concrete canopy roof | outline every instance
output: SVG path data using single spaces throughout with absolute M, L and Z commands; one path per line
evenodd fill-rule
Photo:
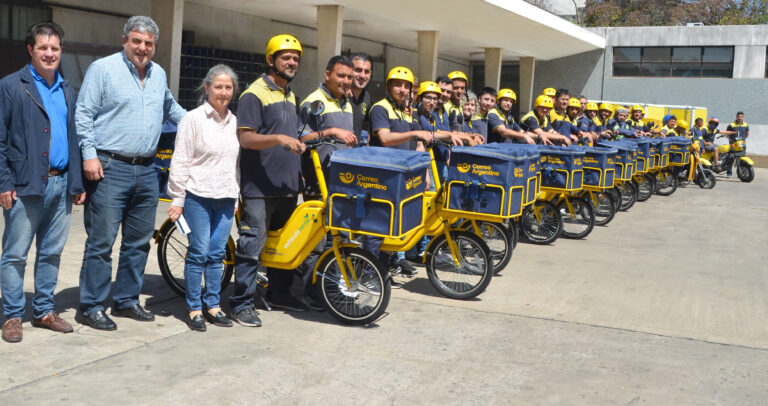
M 232 10 L 261 17 L 308 26 L 316 27 L 316 5 L 340 5 L 344 7 L 344 34 L 370 39 L 414 50 L 417 43 L 417 31 L 440 31 L 439 51 L 441 55 L 473 60 L 483 60 L 485 48 L 501 48 L 503 59 L 516 59 L 522 56 L 534 57 L 543 60 L 549 60 L 598 49 L 605 49 L 605 39 L 598 34 L 585 29 L 521 0 L 331 0 L 188 0 L 210 6 Z

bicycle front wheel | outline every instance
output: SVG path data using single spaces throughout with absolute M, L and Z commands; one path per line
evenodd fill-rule
M 387 308 L 391 294 L 391 280 L 388 273 L 376 258 L 367 251 L 359 248 L 348 247 L 341 250 L 344 258 L 349 282 L 349 286 L 341 273 L 336 256 L 332 254 L 326 256 L 318 267 L 318 281 L 322 299 L 328 313 L 343 324 L 356 325 L 370 324 L 379 318 Z
M 464 300 L 474 298 L 483 292 L 491 281 L 493 274 L 493 264 L 488 246 L 483 242 L 481 238 L 472 233 L 461 231 L 452 231 L 451 236 L 458 249 L 458 264 L 454 259 L 444 234 L 437 236 L 429 247 L 426 267 L 429 279 L 433 286 L 443 295 L 450 298 Z
M 592 196 L 588 195 L 584 197 L 589 196 L 592 204 L 595 218 L 595 225 L 602 226 L 606 225 L 614 218 L 616 213 L 618 210 L 608 192 L 595 192 Z
M 188 250 L 189 241 L 187 237 L 179 232 L 175 223 L 168 221 L 158 231 L 157 244 L 158 242 L 157 258 L 161 273 L 164 279 L 171 289 L 180 296 L 184 297 L 186 293 L 186 289 L 184 273 L 185 262 Z M 226 249 L 222 273 L 221 292 L 227 287 L 232 277 L 234 270 L 234 242 L 230 236 Z
M 521 219 L 521 230 L 527 241 L 539 245 L 545 245 L 554 242 L 559 236 L 563 228 L 563 224 L 555 205 L 547 201 L 538 201 L 526 207 L 523 212 Z
M 575 197 L 567 197 L 567 202 L 565 200 L 558 204 L 557 208 L 563 223 L 562 236 L 571 239 L 581 239 L 586 237 L 594 228 L 595 222 L 594 209 L 584 199 Z M 571 208 L 569 210 L 568 202 Z
M 499 223 L 483 221 L 476 221 L 477 225 L 480 230 L 481 234 L 480 236 L 489 248 L 494 268 L 494 274 L 499 274 L 508 264 L 511 258 L 514 247 L 513 236 L 513 232 L 506 228 L 503 223 Z M 468 220 L 461 228 L 474 232 L 474 229 Z
M 652 174 L 644 173 L 639 179 L 636 183 L 637 190 L 638 192 L 636 201 L 643 202 L 648 200 L 654 192 L 656 179 Z
M 678 181 L 677 177 L 671 172 L 667 170 L 662 170 L 657 173 L 656 178 L 656 188 L 655 193 L 662 196 L 668 196 L 675 192 L 678 186 Z

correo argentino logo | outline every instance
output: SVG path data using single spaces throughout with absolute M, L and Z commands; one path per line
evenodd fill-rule
M 339 177 L 342 182 L 346 184 L 352 183 L 354 180 L 354 175 L 350 172 L 341 172 L 340 174 L 339 172 Z
M 466 163 L 461 163 L 457 165 L 457 169 L 462 173 L 467 173 L 471 168 L 470 164 Z

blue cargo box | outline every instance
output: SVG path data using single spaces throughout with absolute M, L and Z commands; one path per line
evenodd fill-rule
M 654 168 L 658 169 L 664 167 L 668 165 L 669 153 L 669 144 L 664 142 L 662 138 L 655 138 L 652 140 L 652 144 L 651 148 L 652 152 L 655 157 Z
M 615 179 L 622 181 L 626 181 L 631 180 L 634 170 L 635 163 L 634 158 L 637 148 L 622 141 L 613 141 L 599 140 L 595 144 L 602 147 L 617 148 L 617 153 L 615 156 Z
M 519 144 L 493 145 L 478 147 L 453 147 L 445 187 L 446 192 L 445 207 L 446 211 L 468 216 L 474 213 L 503 218 L 520 215 L 525 204 L 526 192 L 530 180 L 535 191 L 536 187 L 536 175 L 539 156 L 538 149 L 533 146 Z
M 679 136 L 677 137 L 669 137 L 663 138 L 663 142 L 669 145 L 669 164 L 675 166 L 684 166 L 689 164 L 692 139 L 684 136 Z
M 653 164 L 653 157 L 651 153 L 651 139 L 644 137 L 639 137 L 637 138 L 625 138 L 625 141 L 634 143 L 637 147 L 636 172 L 646 172 L 652 168 Z
M 585 155 L 584 151 L 565 147 L 538 145 L 541 156 L 541 187 L 560 192 L 568 192 L 582 189 L 583 179 L 583 159 Z
M 483 148 L 507 150 L 522 151 L 528 154 L 531 161 L 529 165 L 523 167 L 523 178 L 526 179 L 526 188 L 525 192 L 524 205 L 528 205 L 535 202 L 540 190 L 540 155 L 538 145 L 519 144 L 511 143 L 491 143 L 489 144 L 482 144 L 475 147 L 478 148 Z
M 583 185 L 601 188 L 611 188 L 614 186 L 615 168 L 615 157 L 618 152 L 617 148 L 598 147 L 569 146 L 571 148 L 584 150 L 585 154 L 583 161 L 583 173 L 584 171 Z
M 328 208 L 328 224 L 334 229 L 384 237 L 399 237 L 423 224 L 423 198 L 426 185 L 426 174 L 431 161 L 428 152 L 411 151 L 382 147 L 362 147 L 333 152 L 330 159 L 328 186 L 329 195 Z

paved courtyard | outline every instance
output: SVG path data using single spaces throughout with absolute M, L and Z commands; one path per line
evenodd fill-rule
M 620 214 L 607 227 L 597 227 L 586 240 L 559 240 L 549 247 L 519 244 L 509 265 L 476 301 L 455 301 L 438 296 L 422 272 L 393 293 L 387 316 L 368 328 L 340 326 L 326 313 L 260 312 L 265 326 L 254 329 L 237 326 L 227 329 L 210 326 L 207 333 L 191 332 L 184 323 L 185 303 L 166 286 L 159 272 L 153 244 L 141 301 L 159 316 L 152 324 L 117 318 L 118 331 L 102 332 L 74 323 L 78 278 L 85 237 L 80 206 L 74 211 L 70 236 L 62 259 L 56 309 L 76 327 L 73 334 L 62 335 L 31 327 L 26 317 L 22 343 L 0 343 L 0 405 L 101 404 L 275 404 L 279 405 L 364 404 L 475 404 L 768 405 L 768 169 L 758 169 L 753 184 L 720 177 L 714 191 L 688 185 L 669 197 L 656 196 Z M 32 291 L 31 264 L 26 279 L 29 299 Z M 158 209 L 158 225 L 164 220 L 165 204 Z

